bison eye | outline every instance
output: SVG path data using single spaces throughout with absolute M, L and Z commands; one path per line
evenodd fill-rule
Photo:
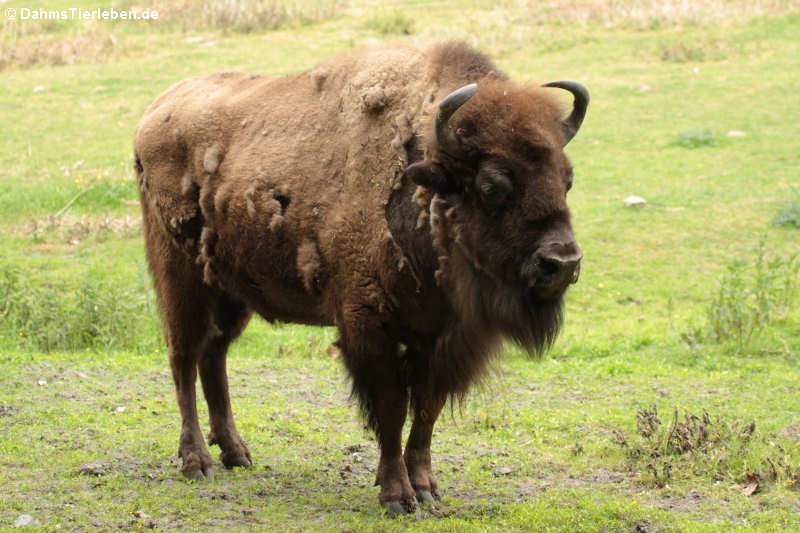
M 478 180 L 478 187 L 482 201 L 491 206 L 497 206 L 501 204 L 512 190 L 513 186 L 509 178 L 503 172 L 494 169 L 479 173 Z

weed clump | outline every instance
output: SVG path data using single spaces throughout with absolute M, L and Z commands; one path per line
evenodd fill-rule
M 794 199 L 786 204 L 782 208 L 772 221 L 773 225 L 777 227 L 788 226 L 800 229 L 800 194 L 797 190 L 793 189 L 794 195 Z
M 714 147 L 719 146 L 722 142 L 718 135 L 707 129 L 697 131 L 689 131 L 679 134 L 673 142 L 674 145 L 689 149 L 693 149 L 705 147 Z
M 800 469 L 797 465 L 797 458 L 772 439 L 758 438 L 755 422 L 736 419 L 730 420 L 723 417 L 713 417 L 705 410 L 700 414 L 686 413 L 681 417 L 678 408 L 674 409 L 671 423 L 666 424 L 660 419 L 657 406 L 653 405 L 649 408 L 638 409 L 636 416 L 637 434 L 630 438 L 619 430 L 614 433 L 613 442 L 625 449 L 630 468 L 640 472 L 644 481 L 663 488 L 671 479 L 687 475 L 710 477 L 716 481 L 726 480 L 741 484 L 760 483 L 767 481 L 786 484 L 800 489 Z
M 768 258 L 766 254 L 765 243 L 763 239 L 757 246 L 754 261 L 735 260 L 728 265 L 715 296 L 707 310 L 708 329 L 711 339 L 716 342 L 734 341 L 739 350 L 745 347 L 757 332 L 774 321 L 788 318 L 790 312 L 795 306 L 800 278 L 800 254 L 795 254 L 786 259 L 780 257 Z

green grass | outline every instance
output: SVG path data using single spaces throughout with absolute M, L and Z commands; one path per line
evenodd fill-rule
M 46 529 L 274 529 L 306 531 L 785 531 L 798 529 L 800 329 L 795 262 L 800 237 L 791 223 L 773 223 L 779 213 L 790 219 L 800 164 L 793 117 L 799 116 L 800 17 L 788 2 L 764 1 L 748 16 L 749 3 L 692 2 L 692 13 L 664 13 L 662 1 L 555 2 L 536 10 L 522 1 L 396 2 L 383 5 L 337 2 L 309 19 L 310 2 L 258 4 L 299 7 L 275 24 L 250 27 L 205 18 L 200 8 L 182 13 L 178 2 L 138 3 L 140 7 L 165 6 L 161 23 L 9 23 L 0 27 L 0 119 L 5 127 L 0 142 L 0 529 L 11 527 L 21 513 L 33 516 Z M 580 134 L 566 149 L 577 171 L 570 202 L 575 230 L 585 255 L 580 282 L 568 294 L 565 330 L 547 358 L 532 362 L 510 347 L 489 382 L 436 426 L 434 467 L 446 499 L 419 522 L 383 518 L 373 486 L 376 446 L 347 399 L 345 372 L 324 353 L 336 331 L 255 321 L 232 351 L 230 366 L 234 411 L 257 464 L 247 472 L 219 468 L 213 484 L 182 482 L 175 457 L 180 423 L 146 270 L 131 159 L 132 132 L 145 107 L 171 83 L 186 77 L 229 68 L 276 75 L 299 72 L 336 53 L 414 31 L 413 40 L 462 38 L 487 52 L 516 80 L 579 79 L 591 89 L 592 103 Z M 715 428 L 703 445 L 677 453 L 667 445 L 675 408 L 683 416 L 708 412 Z M 662 425 L 654 438 L 637 429 L 637 413 L 656 404 Z M 79 46 L 73 64 L 51 55 L 44 42 Z M 747 317 L 746 343 L 724 317 Z M 645 209 L 624 208 L 622 200 L 633 193 L 649 201 Z M 116 44 L 99 52 L 91 46 L 113 34 Z M 756 425 L 745 443 L 737 428 Z M 758 491 L 746 495 L 751 479 L 758 479 Z M 13 59 L 23 49 L 34 61 Z M 106 7 L 108 3 L 84 2 L 81 7 Z M 58 0 L 43 7 L 73 7 Z
M 796 229 L 800 229 L 800 193 L 796 190 L 792 190 L 792 199 L 786 202 L 773 219 L 773 225 L 780 227 L 783 226 L 792 227 Z

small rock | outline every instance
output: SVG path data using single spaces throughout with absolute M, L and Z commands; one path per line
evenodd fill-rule
M 661 389 L 657 391 L 657 393 L 658 395 L 663 398 L 670 397 L 670 395 L 671 395 L 669 391 L 665 389 Z
M 118 406 L 120 407 L 116 407 L 114 411 L 117 413 L 121 413 L 126 411 L 126 407 L 124 406 Z
M 48 89 L 45 87 L 40 85 L 35 87 L 34 86 L 33 92 L 36 93 L 44 92 Z M 22 516 L 26 516 L 28 515 L 24 515 Z
M 139 510 L 138 510 L 133 513 L 134 518 L 135 517 L 141 519 L 145 519 L 150 518 L 150 515 L 149 515 L 143 511 Z
M 746 133 L 742 131 L 734 130 L 730 130 L 732 131 L 727 132 L 727 136 L 730 137 L 742 137 L 746 136 Z
M 43 379 L 41 379 L 37 381 L 37 383 L 39 386 L 43 386 L 47 385 L 47 381 Z
M 14 523 L 14 527 L 38 526 L 42 524 L 30 515 L 26 514 L 21 514 Z
M 512 471 L 512 469 L 508 467 L 500 467 L 495 470 L 496 475 L 509 475 Z
M 626 207 L 644 207 L 647 205 L 647 201 L 643 198 L 635 195 L 631 195 L 624 199 L 623 202 Z

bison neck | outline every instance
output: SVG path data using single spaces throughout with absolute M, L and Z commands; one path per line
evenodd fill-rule
M 452 394 L 463 394 L 471 382 L 483 372 L 492 356 L 499 351 L 503 339 L 511 340 L 532 353 L 538 353 L 550 345 L 558 332 L 561 322 L 562 299 L 549 302 L 532 302 L 518 288 L 507 285 L 475 268 L 474 262 L 456 248 L 440 249 L 445 239 L 437 238 L 436 222 L 431 220 L 430 210 L 437 203 L 411 183 L 405 184 L 392 194 L 386 207 L 387 222 L 394 241 L 403 254 L 402 263 L 407 263 L 405 285 L 398 293 L 397 313 L 406 329 L 402 331 L 403 341 L 410 346 L 421 339 L 429 341 L 430 358 L 424 364 L 424 373 L 437 390 L 448 390 Z M 446 264 L 441 263 L 441 256 L 447 256 Z

